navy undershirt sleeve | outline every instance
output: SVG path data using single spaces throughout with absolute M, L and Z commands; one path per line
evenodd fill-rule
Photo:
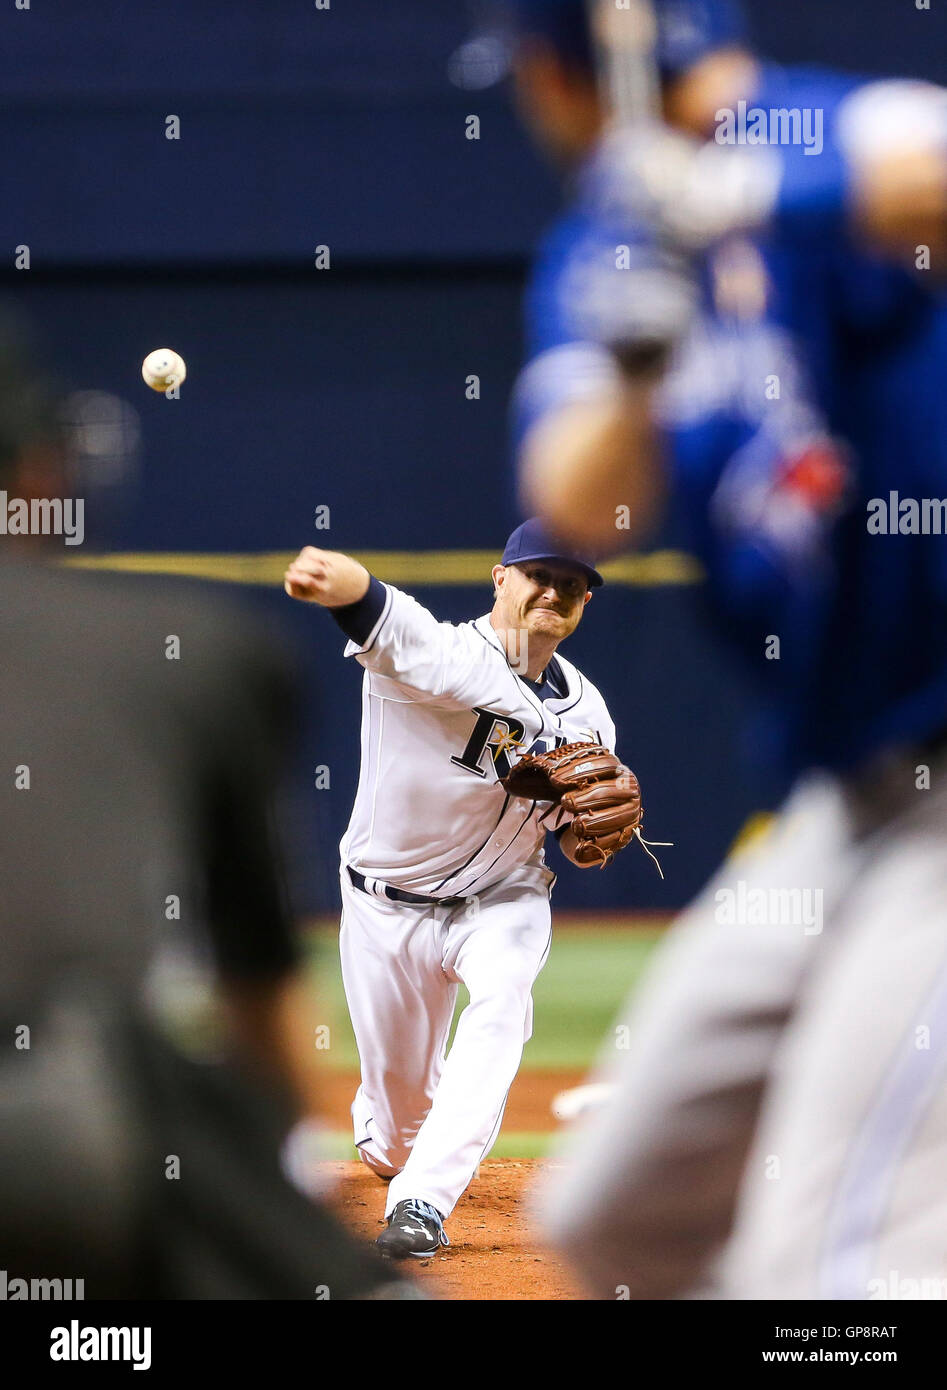
M 346 636 L 359 645 L 364 645 L 382 614 L 387 598 L 386 586 L 374 576 L 370 576 L 369 586 L 365 595 L 355 603 L 329 609 L 332 615 Z

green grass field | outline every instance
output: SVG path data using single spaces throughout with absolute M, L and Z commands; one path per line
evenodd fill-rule
M 568 925 L 556 926 L 549 958 L 534 987 L 534 1032 L 526 1047 L 521 1071 L 585 1069 L 592 1065 L 604 1039 L 639 978 L 641 970 L 662 930 L 656 923 L 630 919 L 626 926 L 609 924 Z M 335 930 L 321 927 L 309 935 L 318 992 L 332 1033 L 327 1058 L 328 1065 L 338 1070 L 356 1070 L 359 1062 L 344 1002 Z M 502 1132 L 492 1152 L 494 1157 L 534 1157 L 546 1152 L 548 1133 Z M 338 1133 L 335 1156 L 343 1158 L 353 1155 L 350 1134 Z M 458 1012 L 467 1003 L 466 990 L 460 989 Z

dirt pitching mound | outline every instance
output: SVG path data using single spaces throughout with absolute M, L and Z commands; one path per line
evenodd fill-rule
M 528 1193 L 545 1164 L 542 1160 L 497 1160 L 486 1160 L 445 1226 L 453 1243 L 429 1260 L 407 1260 L 401 1267 L 433 1297 L 452 1300 L 568 1300 L 582 1297 L 582 1293 L 560 1259 L 539 1244 L 528 1208 Z M 331 1200 L 350 1230 L 372 1241 L 384 1227 L 385 1185 L 358 1161 L 329 1164 L 336 1184 Z

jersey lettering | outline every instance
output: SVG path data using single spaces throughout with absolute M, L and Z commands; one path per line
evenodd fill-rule
M 505 777 L 511 769 L 512 765 L 509 755 L 515 749 L 521 750 L 525 731 L 525 725 L 515 717 L 475 706 L 473 711 L 477 716 L 477 721 L 462 755 L 450 757 L 452 763 L 482 778 L 487 775 L 483 762 L 486 751 L 490 748 L 492 761 L 498 779 Z

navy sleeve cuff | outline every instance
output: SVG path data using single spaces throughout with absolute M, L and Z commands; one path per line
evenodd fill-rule
M 383 612 L 387 597 L 386 586 L 374 576 L 370 576 L 369 588 L 363 598 L 352 604 L 330 609 L 333 617 L 347 637 L 359 645 L 364 645 Z

